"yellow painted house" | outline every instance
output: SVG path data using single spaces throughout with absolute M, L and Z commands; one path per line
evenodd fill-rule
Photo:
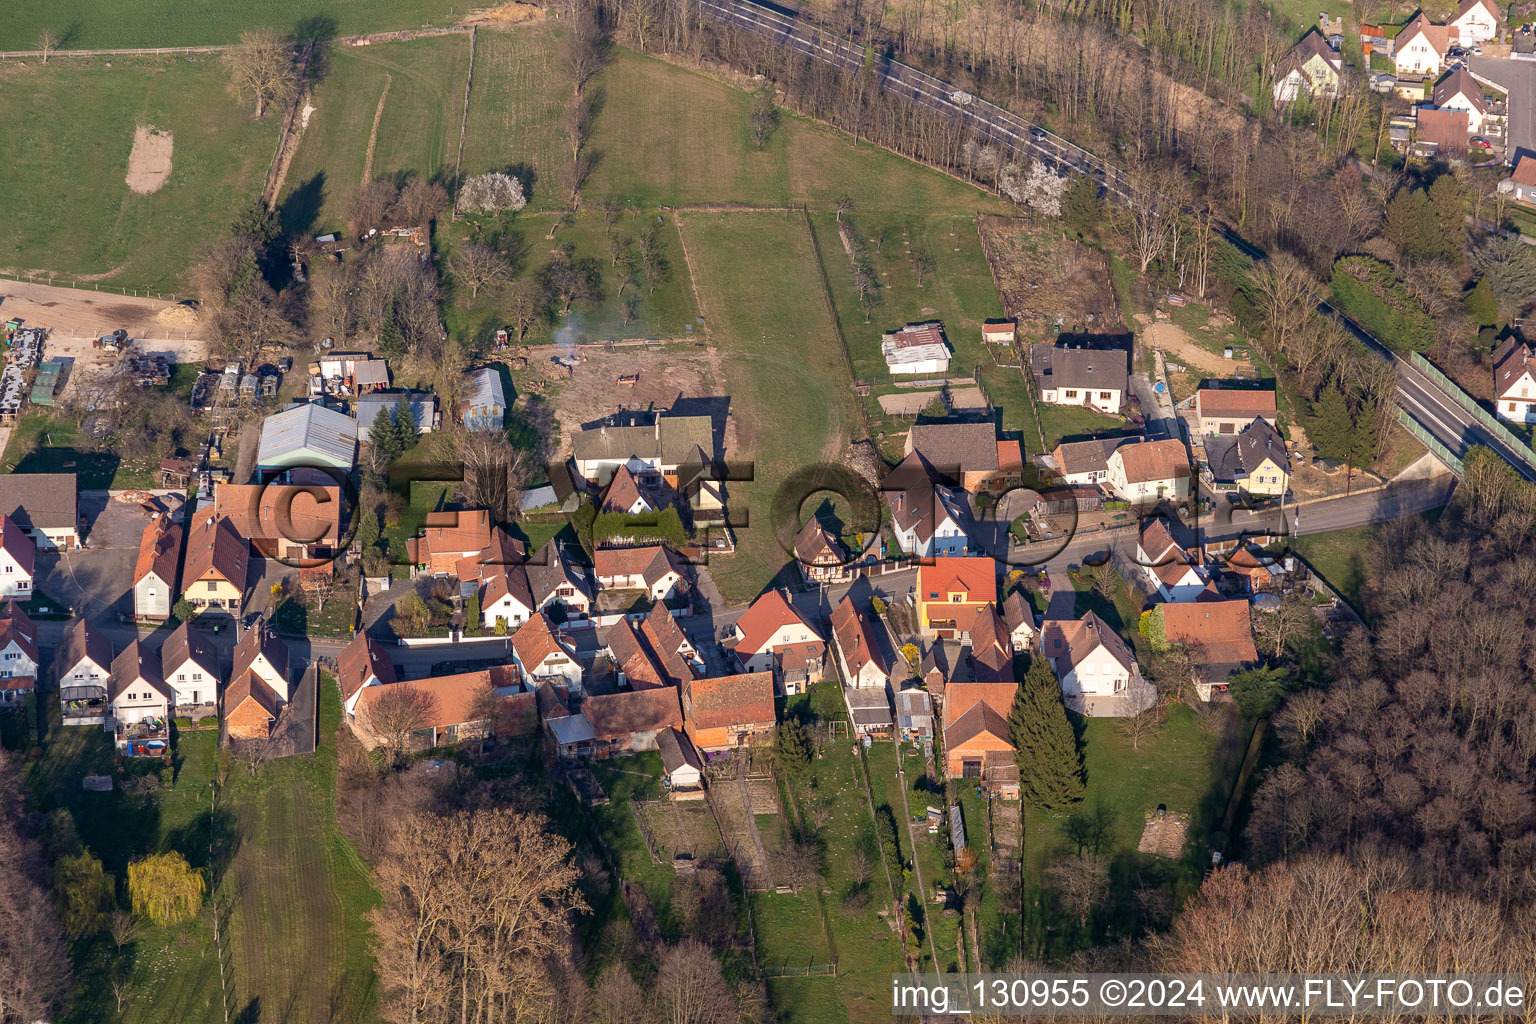
M 199 610 L 223 609 L 238 615 L 243 607 L 248 563 L 248 545 L 227 518 L 208 516 L 190 528 L 183 578 L 182 597 Z
M 1232 440 L 1207 437 L 1206 452 L 1212 474 L 1218 488 L 1237 488 L 1252 495 L 1271 496 L 1283 495 L 1289 487 L 1290 465 L 1284 442 L 1273 426 L 1263 419 L 1256 419 Z
M 941 637 L 965 639 L 980 609 L 995 604 L 997 587 L 995 559 L 982 557 L 938 557 L 919 567 L 915 601 L 921 630 Z
M 1315 27 L 1306 33 L 1274 68 L 1274 98 L 1276 103 L 1287 103 L 1301 96 L 1332 96 L 1338 93 L 1341 82 L 1342 56 L 1328 45 Z

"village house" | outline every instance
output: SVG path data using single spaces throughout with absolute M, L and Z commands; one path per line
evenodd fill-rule
M 792 695 L 804 692 L 810 684 L 822 678 L 826 646 L 823 638 L 778 590 L 769 590 L 759 597 L 735 624 L 733 650 L 736 661 L 744 673 L 769 673 L 777 693 Z
M 1129 373 L 1129 354 L 1121 349 L 1070 348 L 1043 344 L 1030 345 L 1030 367 L 1042 401 L 1048 404 L 1084 406 L 1109 415 L 1119 414 L 1128 389 Z
M 536 614 L 513 635 L 512 642 L 514 660 L 527 685 L 536 687 L 546 681 L 565 686 L 572 693 L 579 695 L 583 692 L 582 679 L 582 668 L 573 645 L 564 637 L 553 630 L 545 614 Z
M 24 601 L 32 596 L 35 569 L 36 547 L 31 537 L 27 536 L 16 522 L 6 515 L 0 515 L 0 597 L 19 597 Z
M 1536 156 L 1522 153 L 1517 159 L 1513 171 L 1509 177 L 1502 180 L 1497 187 L 1499 191 L 1508 195 L 1517 202 L 1536 206 Z
M 132 640 L 112 662 L 109 683 L 109 702 L 120 751 L 128 753 L 163 753 L 168 747 L 168 721 L 171 709 L 171 692 L 164 680 L 158 652 L 148 650 L 137 640 Z M 139 748 L 141 744 L 148 746 L 143 752 Z
M 984 320 L 982 327 L 982 336 L 985 343 L 1012 346 L 1017 339 L 1017 321 L 1013 319 L 996 318 Z
M 233 678 L 224 693 L 224 726 L 229 738 L 235 740 L 260 740 L 268 738 L 281 712 L 282 704 L 277 695 L 256 673 L 248 669 Z
M 1145 441 L 1119 446 L 1107 459 L 1108 475 L 1105 481 L 1109 489 L 1119 497 L 1134 504 L 1148 504 L 1163 500 L 1182 502 L 1188 498 L 1191 476 L 1186 449 L 1180 440 L 1169 439 L 1156 441 Z
M 409 687 L 424 696 L 425 711 L 409 739 L 411 750 L 424 750 L 484 739 L 491 736 L 501 694 L 520 685 L 517 670 L 514 666 L 496 666 L 488 669 L 388 684 L 400 687 Z M 389 737 L 380 735 L 369 715 L 389 691 L 388 686 L 371 686 L 359 691 L 356 713 L 348 720 L 360 741 L 370 749 L 387 741 Z
M 1130 647 L 1091 610 L 1079 619 L 1046 619 L 1041 632 L 1041 653 L 1050 660 L 1069 706 L 1075 710 L 1092 707 L 1093 698 L 1112 698 L 1128 692 L 1139 679 L 1139 671 Z
M 280 701 L 286 703 L 290 698 L 290 659 L 288 647 L 271 628 L 258 622 L 254 627 L 246 630 L 234 650 L 231 678 L 248 670 L 253 672 L 276 693 Z
M 933 708 L 931 697 L 926 690 L 914 686 L 898 691 L 895 695 L 896 721 L 898 738 L 904 742 L 931 743 L 934 735 Z
M 353 404 L 353 413 L 357 423 L 357 431 L 360 443 L 368 445 L 373 428 L 380 415 L 387 416 L 393 423 L 400 400 L 405 400 L 418 434 L 432 433 L 437 425 L 437 400 L 435 395 L 429 392 L 376 392 L 359 397 Z
M 1062 482 L 1072 486 L 1099 486 L 1109 479 L 1109 457 L 1122 445 L 1132 443 L 1135 438 L 1118 436 L 1060 443 L 1051 453 L 1051 461 Z
M 464 397 L 459 401 L 458 412 L 460 420 L 467 429 L 474 431 L 499 431 L 505 426 L 508 406 L 500 373 L 494 366 L 475 369 L 469 376 Z
M 362 691 L 367 688 L 394 684 L 397 680 L 394 666 L 387 652 L 378 641 L 363 632 L 358 632 L 337 658 L 337 676 L 345 710 L 350 721 L 355 716 Z
M 1197 600 L 1206 588 L 1207 578 L 1195 553 L 1179 545 L 1174 539 L 1166 522 L 1161 519 L 1151 519 L 1144 523 L 1139 536 L 1136 553 L 1136 561 L 1156 595 L 1164 602 L 1185 602 Z
M 1233 674 L 1255 666 L 1260 661 L 1252 635 L 1249 601 L 1239 599 L 1203 601 L 1187 604 L 1159 606 L 1153 613 L 1162 616 L 1164 633 L 1167 643 L 1184 645 L 1192 655 L 1197 676 L 1196 689 L 1202 700 L 1210 700 L 1214 693 L 1225 691 L 1228 678 Z
M 1196 393 L 1195 409 L 1199 435 L 1235 434 L 1257 419 L 1264 419 L 1272 425 L 1277 423 L 1276 396 L 1273 389 L 1256 389 L 1230 385 L 1225 382 L 1218 383 L 1198 389 Z
M 776 725 L 773 673 L 762 671 L 727 676 L 695 679 L 684 683 L 681 692 L 685 734 L 701 752 L 710 752 L 772 740 Z
M 1438 76 L 1443 68 L 1447 52 L 1452 43 L 1450 27 L 1443 25 L 1433 25 L 1421 10 L 1395 37 L 1393 56 L 1396 74 L 1400 77 L 1405 75 Z
M 964 492 L 938 482 L 939 472 L 920 451 L 913 451 L 881 480 L 881 489 L 891 514 L 891 522 L 897 541 L 907 554 L 924 557 L 965 555 L 970 547 L 968 502 Z
M 665 503 L 660 496 L 661 480 L 659 476 L 649 473 L 644 475 L 645 485 L 641 485 L 641 478 L 626 464 L 618 467 L 604 493 L 600 507 L 601 512 L 628 515 L 643 515 L 657 512 Z
M 407 555 L 416 570 L 434 575 L 454 575 L 461 560 L 475 558 L 491 544 L 493 523 L 490 511 L 485 509 L 469 509 L 428 512 L 421 534 L 407 540 Z
M 526 571 L 535 610 L 560 616 L 567 620 L 584 620 L 590 615 L 593 599 L 593 593 L 584 568 L 571 561 L 567 556 L 564 548 L 551 538 L 536 556 L 526 564 Z
M 995 604 L 997 591 L 996 560 L 985 557 L 940 557 L 920 565 L 914 597 L 919 627 L 924 633 L 947 639 L 969 639 L 962 630 L 968 630 L 980 609 Z
M 658 661 L 642 638 L 640 630 L 626 618 L 622 618 L 609 629 L 605 648 L 614 668 L 617 685 L 621 688 L 639 689 L 660 688 L 669 685 L 666 675 Z
M 348 472 L 354 467 L 357 447 L 357 426 L 355 420 L 344 413 L 317 403 L 297 405 L 269 416 L 263 421 L 257 453 L 257 467 L 261 469 L 285 469 L 299 467 L 326 467 Z
M 1468 112 L 1463 110 L 1438 110 L 1421 106 L 1416 112 L 1416 128 L 1410 150 L 1411 155 L 1432 158 L 1438 156 L 1452 156 L 1464 153 L 1468 147 L 1470 118 Z
M 85 618 L 79 617 L 72 623 L 55 655 L 53 670 L 58 683 L 64 725 L 100 724 L 106 722 L 110 709 L 108 705 L 108 687 L 113 659 L 112 646 L 105 634 L 90 625 Z
M 1510 336 L 1493 353 L 1496 411 L 1499 417 L 1517 423 L 1536 422 L 1536 353 L 1517 336 Z
M 1283 439 L 1268 421 L 1256 419 L 1234 437 L 1229 435 L 1208 438 L 1205 447 L 1207 462 L 1217 489 L 1237 489 L 1248 494 L 1266 496 L 1284 495 L 1288 489 L 1290 473 L 1289 459 Z
M 582 704 L 581 711 L 592 725 L 597 756 L 619 755 L 657 749 L 659 734 L 668 729 L 681 729 L 683 725 L 678 689 L 662 687 L 588 696 Z
M 961 489 L 971 494 L 1000 493 L 1021 483 L 1023 471 L 1023 451 L 1019 441 L 998 439 L 993 422 L 942 421 L 933 423 L 914 424 L 909 430 L 903 453 L 904 457 L 919 451 L 930 467 L 943 477 L 959 481 Z
M 340 553 L 342 494 L 340 486 L 330 483 L 279 483 L 235 484 L 221 482 L 215 487 L 213 515 L 227 520 L 238 535 L 249 543 L 252 555 L 301 569 L 330 568 Z
M 169 688 L 173 708 L 216 703 L 220 678 L 218 653 L 212 643 L 202 631 L 193 629 L 189 623 L 182 623 L 162 643 L 159 653 L 163 679 Z
M 708 415 L 630 414 L 629 418 L 643 421 L 626 425 L 601 425 L 574 433 L 572 437 L 572 455 L 577 475 L 598 486 L 605 485 L 619 468 L 627 465 L 643 487 L 656 488 L 664 485 L 677 489 L 679 469 L 695 460 L 696 451 L 714 451 L 713 421 Z
M 639 634 L 654 662 L 660 667 L 664 684 L 676 687 L 685 681 L 704 674 L 704 665 L 700 655 L 676 621 L 664 606 L 656 605 L 639 627 Z
M 494 631 L 515 631 L 531 618 L 537 610 L 526 568 L 524 564 L 477 565 L 480 578 L 467 584 L 477 589 L 480 608 L 481 625 Z
M 935 322 L 911 324 L 882 335 L 881 348 L 889 372 L 893 375 L 946 374 L 950 363 L 952 351 L 944 335 L 942 324 Z
M 1448 21 L 1448 28 L 1453 29 L 1460 45 L 1467 47 L 1497 39 L 1499 34 L 1500 12 L 1494 0 L 1462 0 L 1456 13 Z
M 797 567 L 803 579 L 808 583 L 823 583 L 837 580 L 845 576 L 848 557 L 840 541 L 814 514 L 805 523 L 795 537 L 793 547 Z
M 979 683 L 1001 683 L 1014 681 L 1013 660 L 1014 651 L 1008 628 L 993 606 L 979 608 L 968 631 L 970 643 L 969 658 L 972 681 Z
M 883 692 L 891 680 L 891 664 L 878 635 L 884 631 L 873 618 L 855 604 L 853 597 L 849 595 L 844 598 L 833 611 L 831 618 L 833 648 L 841 671 L 844 685 L 853 688 L 878 688 Z
M 948 686 L 943 713 L 945 771 L 948 778 L 976 780 L 1001 796 L 1012 798 L 1018 795 L 1018 772 L 1009 719 L 1018 683 L 996 684 L 960 683 Z
M 1021 590 L 1014 590 L 1005 597 L 1002 608 L 1002 615 L 1012 650 L 1016 654 L 1024 654 L 1033 648 L 1036 632 L 1033 608 L 1027 596 Z
M 691 741 L 676 728 L 669 727 L 660 731 L 656 736 L 657 747 L 663 763 L 663 783 L 670 792 L 697 790 L 703 786 L 703 760 Z
M 596 581 L 601 588 L 609 590 L 642 590 L 651 602 L 664 602 L 673 597 L 686 580 L 687 565 L 666 546 L 658 545 L 628 548 L 601 548 L 594 555 Z
M 1342 55 L 1326 41 L 1317 28 L 1309 30 L 1281 59 L 1273 70 L 1273 97 L 1277 104 L 1291 102 L 1299 96 L 1330 97 L 1337 95 L 1341 84 Z
M 176 595 L 181 554 L 182 528 L 172 522 L 170 516 L 161 516 L 142 535 L 134 571 L 132 589 L 135 618 L 141 621 L 159 622 L 170 617 Z
M 185 564 L 182 576 L 182 597 L 199 611 L 225 610 L 238 616 L 244 603 L 248 564 L 248 548 L 245 540 L 228 520 L 210 514 L 204 516 L 190 528 Z
M 1452 110 L 1464 112 L 1468 115 L 1468 131 L 1473 134 L 1481 134 L 1494 116 L 1483 87 L 1465 67 L 1458 67 L 1445 75 L 1435 84 L 1432 95 L 1433 107 L 1440 110 Z
M 39 656 L 36 627 L 15 599 L 0 600 L 0 705 L 14 706 L 35 690 Z
M 15 473 L 8 476 L 5 496 L 0 496 L 0 515 L 6 516 L 18 526 L 23 534 L 32 539 L 38 551 L 68 551 L 81 547 L 78 530 L 77 481 L 74 473 Z

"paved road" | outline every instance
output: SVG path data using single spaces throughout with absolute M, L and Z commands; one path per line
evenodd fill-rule
M 1494 83 L 1508 93 L 1508 135 L 1507 160 L 1512 166 L 1521 154 L 1536 156 L 1536 62 L 1478 56 L 1473 56 L 1469 68 L 1475 76 Z

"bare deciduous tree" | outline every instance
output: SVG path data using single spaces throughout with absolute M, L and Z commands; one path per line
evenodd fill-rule
M 45 29 L 37 35 L 36 46 L 41 55 L 41 62 L 46 65 L 53 53 L 57 51 L 60 45 L 60 39 L 57 33 L 50 29 Z
M 1108 869 L 1102 861 L 1092 855 L 1064 858 L 1046 870 L 1047 878 L 1054 893 L 1077 918 L 1080 927 L 1086 927 L 1089 915 L 1097 908 L 1108 891 Z
M 448 259 L 448 270 L 459 282 L 470 289 L 472 299 L 477 298 L 479 289 L 483 287 L 493 287 L 509 280 L 512 272 L 511 266 L 502 255 L 489 245 L 472 242 L 458 245 Z
M 254 118 L 262 118 L 270 105 L 282 103 L 293 96 L 299 84 L 292 43 L 275 30 L 260 28 L 241 33 L 241 44 L 225 53 L 223 59 L 229 71 L 231 91 L 238 97 L 254 105 Z
M 409 752 L 411 738 L 414 733 L 429 726 L 437 711 L 437 702 L 434 695 L 408 683 L 395 683 L 381 688 L 376 698 L 367 703 L 364 712 L 359 716 L 366 730 L 390 747 L 397 759 Z
M 711 950 L 697 941 L 686 939 L 663 952 L 652 990 L 655 1004 L 655 1019 L 663 1024 L 735 1024 L 737 1017 L 737 1002 L 735 994 L 722 975 L 719 962 Z

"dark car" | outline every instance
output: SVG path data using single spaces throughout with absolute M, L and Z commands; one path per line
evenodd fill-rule
M 1042 129 L 1038 127 L 1031 127 L 1029 132 L 1032 137 L 1037 140 L 1045 140 L 1048 134 Z

